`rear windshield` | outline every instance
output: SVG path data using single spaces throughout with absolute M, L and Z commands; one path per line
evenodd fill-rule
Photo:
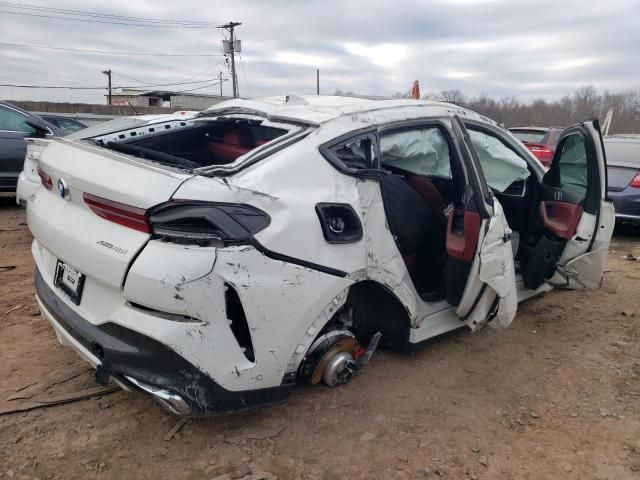
M 532 130 L 528 129 L 526 130 L 511 130 L 514 136 L 524 143 L 543 143 L 544 138 L 547 132 L 543 130 Z
M 225 118 L 219 118 L 196 120 L 181 128 L 150 134 L 120 142 L 106 142 L 106 147 L 153 161 L 176 167 L 191 169 L 229 165 L 250 152 L 294 130 L 298 130 L 297 126 L 282 124 L 274 124 L 265 120 L 242 118 Z

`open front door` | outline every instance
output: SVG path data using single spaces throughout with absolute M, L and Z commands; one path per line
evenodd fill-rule
M 447 298 L 448 302 L 457 306 L 456 312 L 466 324 L 475 330 L 494 318 L 492 324 L 504 327 L 508 326 L 514 318 L 517 307 L 517 296 L 513 253 L 511 243 L 511 231 L 505 218 L 500 204 L 487 185 L 480 164 L 468 133 L 459 117 L 454 115 L 452 123 L 458 149 L 462 160 L 466 182 L 462 208 L 457 209 L 449 213 L 446 240 L 448 261 L 445 273 L 446 283 L 452 283 L 450 278 L 455 277 L 459 285 L 461 276 L 464 286 L 458 298 Z
M 546 281 L 554 287 L 573 288 L 598 288 L 601 283 L 608 249 L 615 221 L 614 203 L 607 199 L 607 177 L 605 152 L 597 120 L 573 125 L 561 133 L 550 168 L 543 179 L 540 213 L 545 232 L 541 242 L 548 242 L 556 252 L 552 259 L 556 262 L 547 273 Z M 535 255 L 541 256 L 539 243 L 531 262 L 537 262 Z

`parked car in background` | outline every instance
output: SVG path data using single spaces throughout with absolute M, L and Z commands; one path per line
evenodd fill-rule
M 343 385 L 363 368 L 378 344 L 409 353 L 436 336 L 464 327 L 475 331 L 490 323 L 498 328 L 510 325 L 520 301 L 553 288 L 599 288 L 615 221 L 613 207 L 606 197 L 606 167 L 598 124 L 588 121 L 565 129 L 548 172 L 512 134 L 484 116 L 451 104 L 414 100 L 373 101 L 348 97 L 315 96 L 222 101 L 175 128 L 150 125 L 84 140 L 68 137 L 53 140 L 39 158 L 42 182 L 26 212 L 34 239 L 35 287 L 41 314 L 51 323 L 61 343 L 73 348 L 95 369 L 98 384 L 113 379 L 126 389 L 145 392 L 177 415 L 202 415 L 243 410 L 285 401 L 296 383 Z
M 563 130 L 562 128 L 554 127 L 544 128 L 546 127 L 514 127 L 509 129 L 513 134 L 517 138 L 525 144 L 529 149 L 541 162 L 545 167 L 549 167 L 555 151 L 558 140 Z
M 604 138 L 608 169 L 608 192 L 615 205 L 616 215 L 616 220 L 622 223 L 632 223 L 640 226 L 640 135 L 617 135 Z
M 172 114 L 160 114 L 123 117 L 82 129 L 68 135 L 68 139 L 85 139 L 97 137 L 107 138 L 111 141 L 118 142 L 136 135 L 141 136 L 157 129 L 170 129 L 182 126 L 186 120 L 192 117 L 197 112 L 183 111 Z M 16 192 L 16 202 L 25 208 L 29 199 L 42 183 L 38 171 L 38 160 L 41 153 L 49 143 L 52 138 L 46 137 L 38 138 L 26 138 L 26 154 L 23 158 L 23 169 L 19 177 Z
M 62 116 L 54 115 L 40 115 L 44 120 L 54 125 L 64 131 L 64 132 L 71 133 L 87 128 L 87 125 L 74 119 Z
M 38 116 L 6 102 L 0 101 L 0 192 L 15 192 L 21 170 L 25 159 L 26 149 L 25 138 L 37 135 L 49 138 L 62 133 L 60 129 L 48 123 Z

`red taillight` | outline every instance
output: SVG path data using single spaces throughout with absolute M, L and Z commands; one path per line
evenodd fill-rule
M 636 188 L 640 188 L 640 172 L 639 170 L 631 181 L 629 185 L 631 187 Z
M 53 183 L 52 180 L 51 176 L 45 172 L 38 166 L 37 168 L 37 172 L 41 180 L 42 185 L 48 190 L 52 190 Z
M 537 144 L 528 144 L 527 146 L 530 150 L 540 161 L 545 167 L 549 166 L 552 160 L 554 151 L 550 149 L 543 145 Z
M 149 224 L 147 210 L 131 206 L 99 197 L 86 193 L 83 196 L 85 202 L 93 212 L 101 217 L 118 224 L 146 233 L 151 233 L 151 229 Z

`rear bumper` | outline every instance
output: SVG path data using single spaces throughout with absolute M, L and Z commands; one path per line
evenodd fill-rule
M 640 224 L 640 190 L 629 187 L 620 192 L 609 192 L 609 196 L 613 201 L 615 208 L 617 222 Z
M 18 178 L 16 189 L 16 201 L 21 207 L 26 207 L 30 197 L 36 192 L 40 185 L 40 182 L 35 182 L 28 179 L 24 172 L 21 172 Z
M 61 300 L 53 289 L 48 286 L 37 268 L 35 282 L 37 298 L 43 313 L 53 326 L 61 343 L 75 349 L 81 357 L 95 368 L 97 380 L 104 381 L 111 376 L 122 385 L 130 389 L 144 392 L 150 395 L 174 413 L 198 416 L 249 410 L 286 401 L 294 384 L 261 389 L 242 391 L 229 391 L 220 386 L 194 365 L 162 343 L 149 337 L 114 323 L 95 325 L 84 319 Z
M 15 176 L 10 174 L 6 176 L 0 176 L 0 192 L 15 192 L 18 179 L 18 175 L 16 172 Z

